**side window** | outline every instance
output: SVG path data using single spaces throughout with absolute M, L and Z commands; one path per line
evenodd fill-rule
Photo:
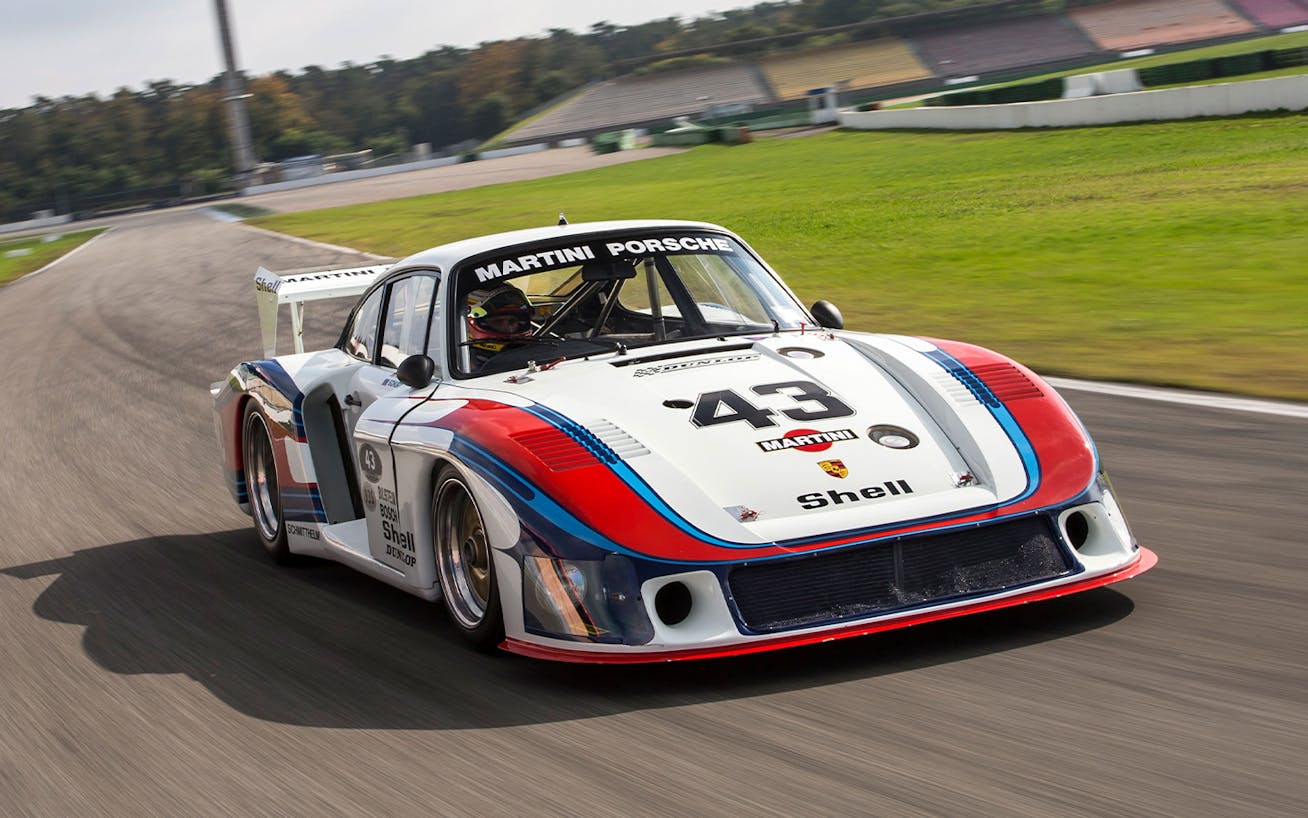
M 403 279 L 391 286 L 387 304 L 379 364 L 383 366 L 396 367 L 408 356 L 424 352 L 424 344 L 426 337 L 435 282 L 435 277 L 418 275 Z
M 378 288 L 357 311 L 346 340 L 345 351 L 356 358 L 371 362 L 373 358 L 374 346 L 377 335 L 378 321 L 383 290 Z

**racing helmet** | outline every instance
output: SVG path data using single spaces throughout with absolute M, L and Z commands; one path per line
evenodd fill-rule
M 531 319 L 533 312 L 530 302 L 522 291 L 508 283 L 493 288 L 472 290 L 466 298 L 468 339 L 475 340 L 522 336 L 532 332 Z

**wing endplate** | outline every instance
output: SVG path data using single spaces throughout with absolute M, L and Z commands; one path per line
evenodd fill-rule
M 277 330 L 280 305 L 289 303 L 292 321 L 294 349 L 298 353 L 303 352 L 303 303 L 311 301 L 357 296 L 366 291 L 392 265 L 385 263 L 371 266 L 326 270 L 294 271 L 278 274 L 261 266 L 253 276 L 265 358 L 276 355 Z

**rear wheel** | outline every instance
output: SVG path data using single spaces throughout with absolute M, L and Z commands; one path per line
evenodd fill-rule
M 493 553 L 482 517 L 467 485 L 452 467 L 446 467 L 438 475 L 433 500 L 433 527 L 436 560 L 445 606 L 451 618 L 466 640 L 479 650 L 489 650 L 499 645 L 504 635 L 502 614 L 493 560 Z
M 252 401 L 246 407 L 243 422 L 243 453 L 245 482 L 256 532 L 274 562 L 285 564 L 293 559 L 287 545 L 285 526 L 276 462 L 267 418 L 257 404 Z

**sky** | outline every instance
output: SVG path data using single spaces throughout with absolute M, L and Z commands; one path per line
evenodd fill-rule
M 623 26 L 674 16 L 690 19 L 716 11 L 753 6 L 752 0 L 467 0 L 227 0 L 239 65 L 250 77 L 283 69 L 295 72 L 310 64 L 333 69 L 343 62 L 366 63 L 383 56 L 406 60 L 443 45 L 469 47 L 485 41 L 543 34 L 551 28 L 567 28 L 582 34 L 600 20 Z M 200 84 L 223 72 L 223 65 L 213 0 L 0 0 L 0 108 L 27 107 L 35 96 L 111 95 L 120 86 L 139 91 L 151 80 L 170 80 L 179 84 Z

